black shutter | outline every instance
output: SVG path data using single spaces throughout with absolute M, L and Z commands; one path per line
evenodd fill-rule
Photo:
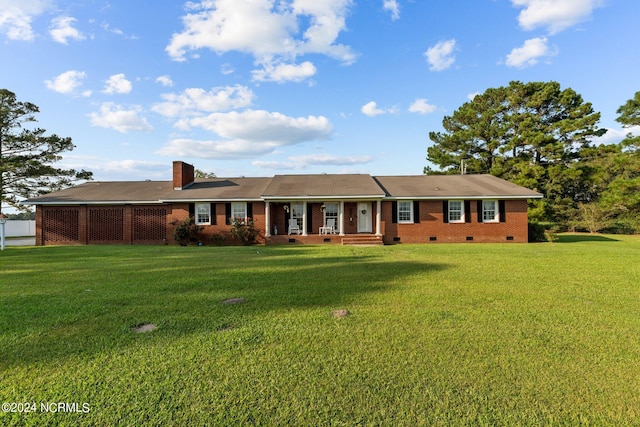
M 464 213 L 465 221 L 466 223 L 470 223 L 472 222 L 471 207 L 471 201 L 467 200 L 465 200 L 464 203 Z
M 216 208 L 216 204 L 214 203 L 210 203 L 210 224 L 212 225 L 216 225 L 217 223 Z
M 498 202 L 499 206 L 499 217 L 500 217 L 499 221 L 502 222 L 506 222 L 506 213 L 505 202 L 504 200 L 501 200 Z
M 477 221 L 478 223 L 482 223 L 483 221 L 483 202 L 482 200 L 478 200 L 477 203 Z
M 398 221 L 398 206 L 397 201 L 392 201 L 392 223 L 397 223 Z
M 189 217 L 191 218 L 195 218 L 195 203 L 189 203 L 189 208 L 188 206 L 189 213 Z
M 420 205 L 419 201 L 414 201 L 413 204 L 413 215 L 414 223 L 420 223 L 420 211 L 419 207 Z
M 307 233 L 313 233 L 312 214 L 312 205 L 311 203 L 307 203 L 307 212 L 306 225 Z
M 231 203 L 226 203 L 225 206 L 225 223 L 228 225 L 232 224 L 231 223 Z
M 246 213 L 247 211 L 247 218 L 253 219 L 253 203 L 251 202 L 247 202 Z
M 448 201 L 444 200 L 446 201 L 443 201 L 443 221 L 444 223 L 448 223 L 449 221 L 449 210 Z

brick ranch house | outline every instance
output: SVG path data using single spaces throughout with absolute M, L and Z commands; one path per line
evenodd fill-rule
M 379 243 L 498 242 L 528 242 L 527 199 L 542 198 L 541 194 L 490 175 L 374 176 L 362 174 L 281 175 L 270 177 L 211 178 L 194 179 L 194 166 L 177 160 L 173 164 L 173 181 L 90 182 L 27 200 L 23 203 L 36 206 L 36 245 L 99 244 L 177 244 L 173 238 L 174 223 L 192 216 L 203 229 L 199 238 L 203 244 L 210 244 L 212 234 L 223 235 L 227 244 L 235 244 L 229 233 L 231 218 L 253 218 L 255 225 L 260 231 L 259 244 L 311 243 Z

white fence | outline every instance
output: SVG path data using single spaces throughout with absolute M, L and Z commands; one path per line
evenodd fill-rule
M 35 220 L 8 220 L 5 225 L 5 229 L 6 237 L 34 236 L 35 236 Z

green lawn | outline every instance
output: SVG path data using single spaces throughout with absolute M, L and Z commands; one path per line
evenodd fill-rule
M 0 412 L 0 425 L 133 425 L 323 425 L 338 426 L 369 425 L 640 425 L 640 238 L 625 236 L 564 236 L 554 244 L 446 244 L 373 247 L 311 246 L 231 247 L 119 246 L 9 248 L 0 254 L 0 402 L 35 402 L 36 413 Z M 159 328 L 143 335 L 133 332 L 131 327 L 150 322 Z M 43 413 L 43 404 L 70 403 L 56 412 Z M 330 316 L 334 309 L 349 309 L 351 316 L 339 320 Z M 220 301 L 238 296 L 247 299 L 243 304 L 225 305 Z

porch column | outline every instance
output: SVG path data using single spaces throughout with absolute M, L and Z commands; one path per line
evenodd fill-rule
M 265 201 L 265 228 L 266 226 L 265 232 L 265 236 L 270 238 L 271 234 L 271 226 L 270 203 L 269 201 Z
M 344 228 L 344 201 L 340 201 L 339 206 L 339 233 L 340 237 L 345 235 Z
M 377 200 L 376 205 L 376 225 L 375 232 L 376 236 L 380 236 L 382 235 L 381 230 L 381 200 Z
M 302 232 L 302 236 L 306 236 L 308 235 L 307 232 L 307 203 L 305 200 L 303 203 L 303 218 L 302 225 L 303 229 Z

